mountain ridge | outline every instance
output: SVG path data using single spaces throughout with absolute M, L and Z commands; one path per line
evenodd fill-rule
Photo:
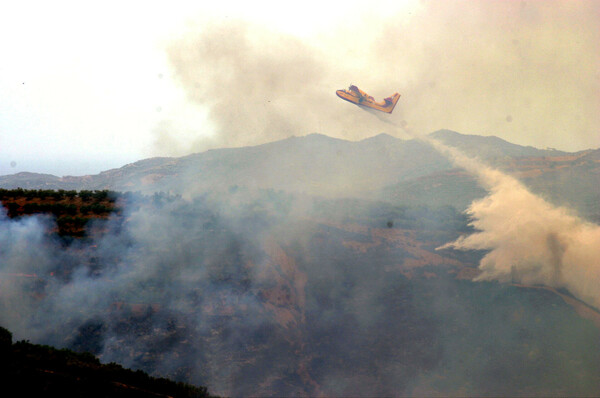
M 293 136 L 283 139 L 253 146 L 212 149 L 179 157 L 169 157 L 161 156 L 142 159 L 119 167 L 102 171 L 98 174 L 84 175 L 72 175 L 58 176 L 46 173 L 22 172 L 0 176 L 0 187 L 7 188 L 17 188 L 10 185 L 17 180 L 24 183 L 23 188 L 36 188 L 35 184 L 45 184 L 45 186 L 39 185 L 39 188 L 44 188 L 53 183 L 57 184 L 74 182 L 80 179 L 110 175 L 118 171 L 127 171 L 142 167 L 150 168 L 161 167 L 168 163 L 187 161 L 203 156 L 248 150 L 259 150 L 271 147 L 279 148 L 285 144 L 302 142 L 312 145 L 325 143 L 346 145 L 351 144 L 380 143 L 407 144 L 416 140 L 412 139 L 406 140 L 385 133 L 382 133 L 356 141 L 352 141 L 333 137 L 318 133 L 313 133 L 302 136 Z M 513 152 L 509 155 L 514 157 L 516 152 L 522 152 L 531 157 L 533 153 L 549 155 L 562 155 L 583 152 L 593 152 L 593 149 L 575 152 L 568 152 L 536 148 L 531 146 L 523 146 L 514 144 L 495 136 L 483 136 L 462 134 L 451 130 L 443 129 L 432 132 L 428 135 L 449 145 L 466 147 L 481 146 L 495 146 L 500 145 L 504 148 L 513 148 Z M 32 179 L 42 180 L 43 182 L 31 182 Z M 108 189 L 113 187 L 104 186 L 99 188 Z M 70 186 L 59 189 L 71 188 Z
M 0 176 L 0 188 L 137 191 L 144 193 L 165 192 L 197 194 L 214 191 L 225 191 L 234 186 L 282 191 L 321 196 L 372 197 L 397 204 L 403 201 L 433 205 L 443 203 L 464 209 L 470 201 L 485 194 L 472 177 L 456 171 L 452 162 L 422 140 L 399 138 L 383 133 L 357 141 L 351 141 L 316 133 L 245 147 L 213 149 L 180 157 L 157 157 L 144 159 L 93 175 L 59 177 L 47 174 L 23 173 Z M 592 204 L 600 201 L 600 191 L 595 187 L 600 186 L 600 149 L 592 149 L 573 153 L 514 144 L 494 136 L 488 137 L 461 134 L 450 130 L 437 130 L 428 136 L 519 178 L 534 190 L 561 204 L 569 204 L 586 214 L 600 213 L 600 209 Z M 576 192 L 585 192 L 581 200 Z

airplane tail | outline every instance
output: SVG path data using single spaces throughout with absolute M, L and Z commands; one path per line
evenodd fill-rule
M 392 96 L 387 98 L 385 98 L 386 106 L 391 106 L 388 112 L 388 113 L 392 113 L 392 112 L 396 105 L 400 97 L 400 93 L 396 93 Z

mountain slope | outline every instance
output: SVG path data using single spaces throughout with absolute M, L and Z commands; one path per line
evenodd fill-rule
M 72 177 L 37 176 L 34 181 L 32 174 L 20 174 L 0 177 L 0 187 L 13 188 L 76 189 L 95 189 L 156 191 L 169 190 L 180 192 L 192 186 L 195 191 L 225 189 L 233 185 L 280 189 L 317 194 L 353 193 L 375 188 L 450 167 L 449 162 L 426 144 L 415 141 L 406 141 L 387 136 L 380 136 L 358 142 L 352 142 L 315 134 L 302 137 L 293 137 L 279 141 L 252 147 L 212 150 L 179 158 L 154 158 L 144 160 L 92 176 Z
M 77 277 L 63 280 L 48 272 L 39 272 L 35 282 L 18 275 L 3 275 L 3 284 L 30 284 L 33 289 L 14 297 L 22 301 L 30 300 L 51 325 L 60 319 L 60 327 L 47 327 L 42 342 L 91 351 L 107 362 L 115 361 L 150 373 L 208 386 L 219 394 L 232 396 L 521 396 L 543 391 L 546 396 L 589 396 L 600 387 L 599 329 L 551 291 L 490 282 L 471 283 L 482 253 L 435 249 L 470 230 L 467 217 L 449 208 L 398 207 L 352 199 L 315 199 L 310 211 L 297 216 L 296 209 L 284 205 L 293 195 L 266 193 L 258 201 L 242 189 L 222 196 L 219 202 L 175 198 L 170 202 L 147 201 L 138 213 L 113 225 L 107 241 L 86 241 L 62 249 L 50 271 L 64 270 L 70 262 Z M 72 306 L 58 307 L 64 292 L 80 291 L 81 296 L 68 296 Z M 19 257 L 19 270 L 24 273 L 37 264 L 22 264 Z M 28 250 L 39 253 L 44 247 L 28 244 Z M 85 266 L 94 260 L 93 274 Z
M 99 360 L 89 353 L 78 353 L 65 349 L 58 349 L 48 346 L 32 344 L 26 341 L 12 342 L 12 334 L 0 326 L 0 372 L 2 376 L 4 391 L 17 396 L 105 397 L 145 397 L 149 398 L 160 397 L 191 397 L 198 398 L 211 396 L 204 387 L 198 387 L 161 378 L 154 378 L 141 371 L 131 371 L 115 363 L 101 364 Z
M 96 175 L 59 177 L 32 173 L 22 173 L 0 177 L 0 188 L 81 189 L 152 192 L 161 191 L 195 194 L 227 190 L 233 187 L 264 188 L 313 195 L 375 198 L 396 203 L 423 203 L 429 205 L 449 204 L 462 209 L 475 198 L 485 194 L 473 178 L 454 168 L 451 162 L 424 142 L 417 140 L 404 140 L 383 134 L 355 142 L 333 138 L 319 134 L 304 135 L 252 147 L 217 149 L 177 158 L 154 158 L 142 160 L 119 168 L 105 171 Z M 536 192 L 559 204 L 566 204 L 589 216 L 596 217 L 600 210 L 600 149 L 570 153 L 554 150 L 545 150 L 513 144 L 499 138 L 460 134 L 449 130 L 439 130 L 430 135 L 436 139 L 484 161 L 519 178 Z
M 30 173 L 0 176 L 0 188 L 49 189 L 95 189 L 156 191 L 165 190 L 181 191 L 192 185 L 198 190 L 226 188 L 232 185 L 239 185 L 299 191 L 314 194 L 354 193 L 378 188 L 452 168 L 449 161 L 423 142 L 416 140 L 404 140 L 383 134 L 355 142 L 332 138 L 318 133 L 301 137 L 294 137 L 257 146 L 211 150 L 178 158 L 149 158 L 95 175 L 58 177 L 50 175 Z M 547 156 L 558 151 L 546 151 L 511 144 L 496 137 L 483 137 L 463 135 L 446 130 L 441 130 L 430 135 L 449 145 L 455 146 L 469 154 L 476 154 L 485 158 L 502 158 L 520 156 Z
M 488 136 L 466 135 L 449 130 L 439 130 L 430 134 L 431 137 L 457 149 L 470 156 L 477 156 L 488 161 L 498 159 L 509 157 L 531 157 L 554 156 L 563 156 L 568 153 L 551 149 L 544 150 L 529 146 L 524 146 L 513 144 L 495 136 Z

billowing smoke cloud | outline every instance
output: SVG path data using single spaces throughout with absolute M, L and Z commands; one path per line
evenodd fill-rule
M 5 323 L 10 325 L 14 328 L 15 334 L 24 336 L 30 333 L 35 334 L 35 330 L 28 330 L 30 316 L 36 306 L 36 300 L 31 295 L 23 294 L 30 286 L 32 280 L 40 275 L 44 275 L 52 271 L 53 259 L 61 259 L 60 249 L 47 239 L 45 231 L 50 224 L 50 219 L 34 217 L 16 221 L 10 221 L 3 210 L 0 214 L 0 255 L 2 259 L 1 271 L 3 276 L 0 288 L 1 299 L 0 303 L 0 312 Z
M 451 1 L 447 2 L 431 1 L 407 23 L 399 24 L 392 18 L 386 22 L 384 31 L 370 52 L 372 60 L 379 60 L 379 75 L 386 77 L 390 85 L 400 85 L 405 103 L 405 119 L 410 121 L 417 132 L 426 133 L 442 128 L 482 135 L 494 134 L 516 143 L 538 147 L 551 146 L 572 150 L 598 146 L 598 139 L 585 140 L 596 129 L 600 118 L 595 110 L 600 106 L 600 77 L 595 71 L 600 63 L 598 17 L 600 10 L 596 2 L 519 2 L 479 1 L 473 2 Z M 578 80 L 584 76 L 589 86 Z
M 261 30 L 240 21 L 224 25 L 211 26 L 202 34 L 171 49 L 171 57 L 176 67 L 176 73 L 186 88 L 187 95 L 194 102 L 208 107 L 210 120 L 216 124 L 217 131 L 222 134 L 218 140 L 220 145 L 241 145 L 289 136 L 301 129 L 301 124 L 314 124 L 314 115 L 307 114 L 304 99 L 312 97 L 313 102 L 323 102 L 325 95 L 317 89 L 323 77 L 319 72 L 324 68 L 315 53 L 302 42 L 292 37 L 274 35 L 266 30 Z M 290 112 L 291 106 L 297 106 L 295 112 Z
M 600 230 L 599 226 L 583 220 L 567 208 L 556 206 L 529 191 L 522 183 L 510 176 L 486 166 L 480 161 L 466 157 L 454 149 L 430 139 L 433 145 L 453 159 L 455 163 L 476 176 L 484 187 L 489 190 L 489 195 L 472 203 L 466 212 L 473 218 L 472 224 L 476 232 L 444 246 L 464 250 L 490 250 L 480 262 L 481 275 L 476 280 L 493 280 L 531 284 L 540 284 L 552 287 L 568 289 L 575 296 L 593 306 L 600 308 Z
M 182 150 L 197 151 L 211 147 L 255 145 L 297 135 L 304 135 L 316 132 L 353 139 L 365 138 L 365 131 L 382 132 L 385 126 L 363 111 L 348 112 L 348 104 L 336 100 L 335 90 L 346 87 L 357 76 L 350 71 L 353 60 L 332 59 L 329 51 L 293 36 L 277 33 L 248 22 L 237 20 L 228 22 L 210 24 L 197 31 L 190 32 L 180 41 L 174 43 L 169 49 L 170 58 L 176 75 L 191 102 L 203 109 L 207 109 L 210 126 L 199 126 L 199 130 L 204 131 L 214 129 L 214 134 L 202 135 L 195 141 L 182 144 L 178 139 L 176 127 L 167 123 L 158 128 L 157 148 L 164 151 L 169 148 L 176 153 Z M 385 87 L 371 94 L 384 98 L 400 88 Z
M 295 37 L 274 33 L 264 28 L 242 21 L 234 21 L 229 23 L 213 24 L 170 47 L 170 57 L 179 80 L 183 86 L 190 101 L 208 109 L 208 117 L 217 134 L 190 144 L 193 151 L 210 146 L 239 146 L 263 143 L 291 136 L 333 130 L 331 122 L 335 120 L 341 130 L 345 124 L 341 106 L 331 106 L 331 100 L 335 95 L 335 81 L 340 79 L 333 76 L 334 69 L 328 63 L 326 54 Z M 163 137 L 158 144 L 163 145 L 172 132 L 162 128 Z M 344 86 L 348 83 L 342 79 Z
M 378 99 L 399 91 L 402 97 L 392 117 L 396 122 L 409 121 L 414 130 L 422 134 L 444 128 L 466 133 L 486 135 L 494 134 L 520 144 L 574 150 L 598 146 L 597 127 L 600 122 L 600 77 L 597 72 L 600 62 L 598 2 L 490 2 L 434 1 L 390 15 L 358 12 L 340 23 L 332 15 L 331 29 L 327 34 L 301 38 L 276 32 L 242 20 L 209 23 L 190 29 L 169 47 L 169 56 L 176 77 L 191 103 L 207 111 L 210 125 L 197 127 L 199 137 L 195 142 L 181 141 L 175 124 L 166 123 L 158 128 L 157 150 L 161 153 L 186 153 L 217 146 L 237 146 L 259 144 L 281 138 L 318 132 L 348 139 L 360 139 L 383 132 L 397 133 L 335 97 L 334 91 L 354 82 Z
M 214 201 L 198 198 L 186 200 L 177 197 L 157 195 L 150 199 L 129 197 L 123 218 L 117 216 L 99 225 L 107 234 L 68 244 L 48 234 L 53 220 L 34 216 L 12 221 L 3 214 L 0 220 L 0 279 L 0 323 L 11 330 L 16 338 L 93 352 L 107 362 L 116 361 L 128 367 L 141 368 L 154 373 L 211 387 L 212 391 L 256 391 L 257 386 L 248 386 L 248 380 L 239 380 L 239 367 L 228 358 L 242 351 L 245 339 L 255 342 L 262 330 L 272 333 L 273 318 L 261 303 L 258 288 L 271 283 L 262 246 L 264 234 L 283 212 L 265 207 L 279 202 L 275 199 L 269 201 L 247 192 L 242 192 Z
M 419 313 L 411 299 L 407 278 L 396 272 L 392 278 L 381 266 L 374 272 L 363 264 L 374 261 L 398 262 L 393 253 L 354 253 L 345 246 L 346 239 L 355 237 L 352 232 L 308 221 L 325 213 L 332 221 L 342 206 L 310 201 L 280 192 L 239 189 L 224 195 L 205 195 L 187 199 L 165 195 L 143 198 L 129 197 L 122 214 L 96 226 L 105 234 L 67 243 L 54 238 L 47 233 L 51 220 L 34 216 L 22 220 L 0 219 L 0 304 L 0 324 L 14 332 L 15 338 L 92 352 L 100 356 L 102 360 L 209 387 L 212 392 L 234 396 L 371 395 L 375 390 L 380 396 L 407 389 L 412 378 L 419 370 L 433 367 L 437 351 L 427 349 L 436 327 L 426 314 Z M 355 206 L 339 217 L 344 219 L 361 207 Z M 357 369 L 366 376 L 352 378 Z

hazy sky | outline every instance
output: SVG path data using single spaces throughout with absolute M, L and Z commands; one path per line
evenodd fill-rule
M 600 146 L 600 2 L 556 1 L 379 1 L 372 7 L 361 1 L 328 2 L 316 1 L 290 3 L 269 1 L 237 2 L 145 2 L 137 1 L 100 3 L 23 1 L 3 6 L 0 20 L 0 175 L 23 171 L 46 172 L 58 175 L 94 173 L 147 157 L 181 155 L 221 146 L 253 145 L 277 139 L 316 132 L 356 140 L 383 132 L 401 135 L 369 114 L 336 98 L 334 91 L 354 83 L 379 99 L 398 91 L 402 96 L 391 119 L 424 134 L 446 127 L 466 134 L 495 135 L 517 144 L 573 151 Z

